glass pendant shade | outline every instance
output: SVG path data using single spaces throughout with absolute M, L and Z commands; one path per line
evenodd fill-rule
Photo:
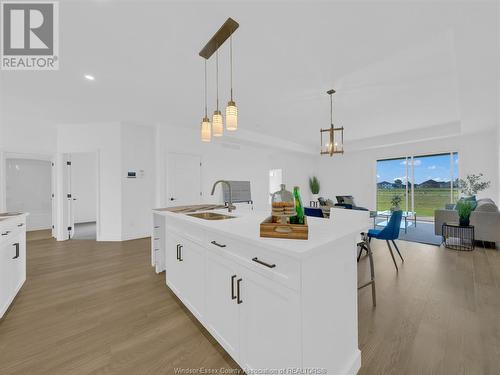
M 211 125 L 210 121 L 208 117 L 204 117 L 201 124 L 201 138 L 202 142 L 211 142 L 211 133 L 212 133 L 211 129 Z
M 215 110 L 213 115 L 212 124 L 213 136 L 215 137 L 219 137 L 223 135 L 223 118 L 221 113 L 219 110 Z
M 226 126 L 227 130 L 232 131 L 233 131 L 237 130 L 238 114 L 238 109 L 234 101 L 229 101 L 227 106 L 226 109 Z

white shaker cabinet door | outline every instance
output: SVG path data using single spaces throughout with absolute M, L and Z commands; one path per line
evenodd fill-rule
M 180 237 L 169 232 L 166 237 L 165 246 L 166 277 L 167 284 L 174 292 L 176 294 L 180 297 L 184 288 L 185 280 L 184 282 L 185 276 L 182 269 L 183 267 L 181 259 L 183 259 L 179 256 L 180 252 L 180 246 L 182 246 L 182 241 Z
M 12 274 L 13 292 L 17 292 L 22 286 L 26 279 L 26 244 L 25 233 L 23 233 L 9 243 L 9 251 L 11 255 Z
M 11 262 L 12 262 L 12 248 L 10 242 L 3 242 L 0 245 L 0 318 L 2 317 L 7 309 L 11 299 L 11 295 L 13 292 L 12 274 L 13 270 Z
M 241 276 L 239 276 L 236 263 L 228 260 L 212 251 L 207 251 L 206 298 L 206 322 L 212 334 L 224 348 L 234 359 L 238 359 L 239 349 L 239 305 L 237 304 L 236 287 L 237 282 Z
M 299 301 L 299 294 L 261 275 L 249 270 L 245 270 L 240 287 L 240 361 L 246 369 L 271 369 L 296 368 L 301 366 L 300 306 Z
M 182 240 L 179 250 L 179 254 L 181 270 L 183 274 L 183 283 L 181 291 L 183 301 L 191 311 L 199 320 L 203 320 L 205 309 L 205 256 L 206 250 L 202 247 L 188 240 Z

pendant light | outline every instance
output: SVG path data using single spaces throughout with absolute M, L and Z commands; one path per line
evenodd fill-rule
M 321 141 L 320 155 L 328 155 L 333 156 L 333 154 L 344 154 L 343 145 L 343 135 L 344 129 L 343 127 L 335 128 L 333 122 L 333 95 L 336 91 L 332 89 L 326 92 L 330 95 L 330 127 L 326 129 L 320 129 Z M 322 139 L 325 135 L 325 141 Z
M 219 104 L 219 91 L 218 82 L 219 84 L 218 77 L 219 77 L 218 72 L 218 49 L 216 52 L 216 109 L 214 112 L 212 121 L 213 135 L 215 137 L 221 137 L 223 134 L 223 118 L 218 106 Z
M 207 74 L 206 59 L 205 62 L 205 115 L 203 119 L 202 118 L 201 129 L 201 140 L 204 142 L 211 142 L 211 126 L 210 121 L 207 115 Z
M 233 99 L 233 68 L 232 45 L 232 34 L 230 37 L 230 79 L 231 89 L 230 94 L 231 92 L 230 100 L 226 108 L 226 126 L 227 130 L 232 131 L 237 130 L 238 110 L 237 106 Z

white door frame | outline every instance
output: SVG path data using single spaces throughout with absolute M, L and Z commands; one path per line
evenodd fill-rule
M 100 165 L 101 157 L 101 153 L 99 149 L 95 150 L 83 151 L 80 150 L 75 152 L 66 152 L 58 154 L 60 168 L 58 168 L 58 183 L 61 193 L 58 197 L 60 208 L 58 212 L 59 218 L 57 228 L 57 240 L 60 241 L 68 240 L 67 220 L 64 220 L 65 217 L 64 212 L 69 202 L 67 198 L 63 196 L 64 192 L 64 179 L 67 175 L 65 167 L 66 165 L 65 155 L 80 154 L 95 154 L 96 170 L 96 241 L 101 241 L 101 188 L 101 170 Z M 73 232 L 74 234 L 74 227 Z
M 21 159 L 47 161 L 50 162 L 52 166 L 51 171 L 51 194 L 53 194 L 51 201 L 52 235 L 54 238 L 57 218 L 57 204 L 56 199 L 57 193 L 56 173 L 54 165 L 56 158 L 56 154 L 46 153 L 28 153 L 4 151 L 0 153 L 0 212 L 3 212 L 7 210 L 6 205 L 6 168 L 8 159 Z

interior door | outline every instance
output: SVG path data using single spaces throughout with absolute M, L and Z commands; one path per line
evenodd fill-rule
M 239 308 L 236 297 L 236 283 L 239 278 L 235 263 L 229 261 L 223 257 L 210 251 L 207 252 L 206 303 L 206 320 L 212 333 L 226 350 L 233 358 L 237 359 L 239 354 Z
M 195 155 L 172 153 L 167 153 L 166 190 L 167 206 L 174 206 L 196 204 L 201 202 L 201 160 L 200 156 Z
M 297 368 L 301 366 L 300 327 L 300 307 L 298 294 L 253 271 L 244 269 L 240 286 L 240 361 L 244 368 L 254 369 L 263 368 Z

